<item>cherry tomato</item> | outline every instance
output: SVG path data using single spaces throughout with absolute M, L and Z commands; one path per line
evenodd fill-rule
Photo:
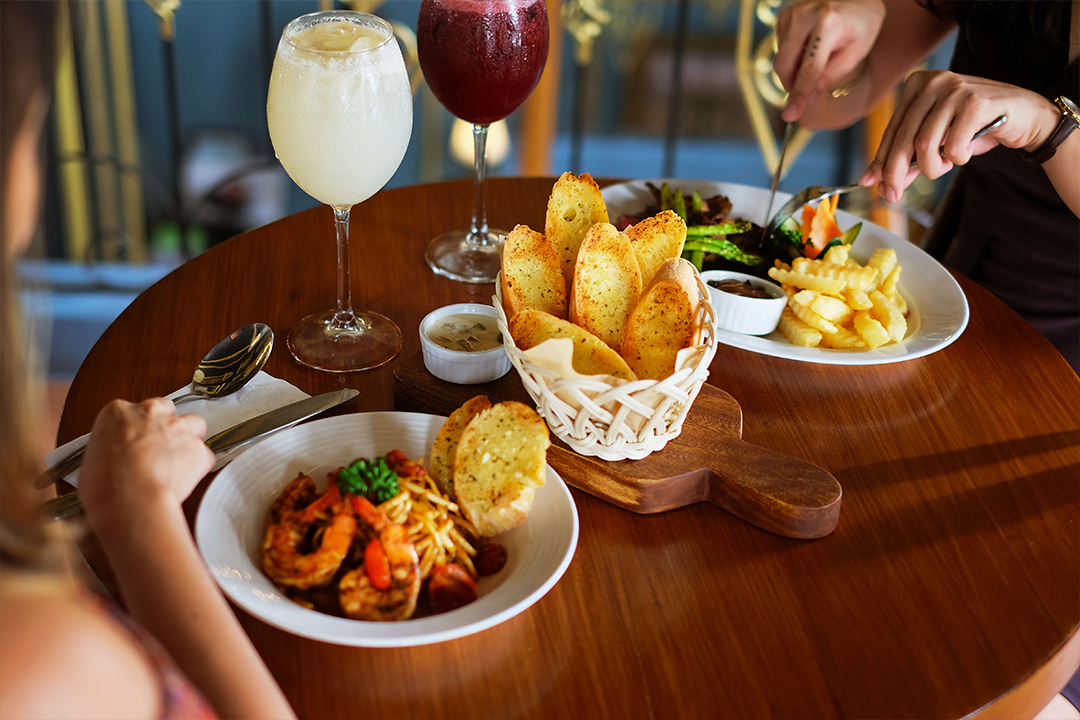
M 455 563 L 445 565 L 434 568 L 430 577 L 428 589 L 429 598 L 436 613 L 443 613 L 466 605 L 477 599 L 475 581 L 467 572 Z
M 486 543 L 479 551 L 474 561 L 477 571 L 480 576 L 489 576 L 498 573 L 505 565 L 507 561 L 507 550 L 501 544 L 495 543 Z
M 381 540 L 377 538 L 369 542 L 365 550 L 365 569 L 372 586 L 380 590 L 384 590 L 390 587 L 391 581 L 389 563 Z

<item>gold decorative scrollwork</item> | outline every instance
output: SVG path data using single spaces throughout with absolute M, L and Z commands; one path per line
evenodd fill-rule
M 788 95 L 775 72 L 773 64 L 777 48 L 777 41 L 775 31 L 771 31 L 758 45 L 753 58 L 753 78 L 756 89 L 766 103 L 773 107 L 782 107 L 786 100 Z
M 787 94 L 775 73 L 773 65 L 776 51 L 775 25 L 777 12 L 783 0 L 741 0 L 736 49 L 736 74 L 755 136 L 770 176 L 774 173 L 779 162 L 780 148 L 780 135 L 768 108 L 781 108 L 786 101 Z M 812 137 L 813 133 L 797 127 L 787 149 L 783 175 L 789 169 Z M 755 20 L 770 28 L 769 34 L 754 47 Z
M 174 39 L 175 35 L 175 12 L 180 6 L 182 0 L 143 0 L 159 18 L 160 33 L 163 40 L 170 41 Z
M 605 46 L 615 65 L 623 72 L 629 74 L 642 62 L 659 31 L 661 23 L 662 5 L 655 2 L 624 2 L 619 3 L 618 11 L 611 14 L 608 30 L 613 41 Z
M 611 22 L 611 13 L 603 6 L 603 0 L 570 0 L 561 7 L 561 17 L 563 25 L 576 42 L 576 61 L 583 66 L 591 64 L 595 39 L 603 32 L 604 26 Z
M 777 19 L 777 12 L 782 6 L 784 0 L 759 0 L 756 6 L 755 13 L 760 22 L 770 28 L 775 28 Z

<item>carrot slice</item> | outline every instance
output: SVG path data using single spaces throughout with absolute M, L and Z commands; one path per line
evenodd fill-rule
M 803 231 L 806 242 L 803 253 L 807 257 L 812 259 L 817 257 L 825 248 L 828 242 L 842 234 L 835 220 L 835 213 L 838 203 L 838 196 L 834 196 L 821 202 L 811 218 L 809 232 L 806 231 L 806 211 L 804 207 L 804 214 Z
M 811 231 L 812 223 L 818 209 L 810 205 L 805 205 L 802 212 L 802 219 L 800 229 L 804 246 Z
M 391 577 L 388 559 L 381 539 L 377 538 L 370 541 L 365 550 L 365 569 L 372 586 L 380 590 L 388 589 L 391 584 Z

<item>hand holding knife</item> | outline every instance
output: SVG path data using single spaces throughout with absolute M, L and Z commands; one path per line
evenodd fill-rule
M 295 424 L 356 397 L 360 391 L 353 389 L 344 389 L 323 394 L 288 404 L 243 422 L 207 438 L 203 443 L 215 453 L 225 451 L 279 429 Z M 78 492 L 74 492 L 51 499 L 44 504 L 43 510 L 48 520 L 60 520 L 76 514 L 80 509 Z M 83 463 L 81 449 L 42 475 L 34 485 L 38 487 L 44 487 L 69 474 Z

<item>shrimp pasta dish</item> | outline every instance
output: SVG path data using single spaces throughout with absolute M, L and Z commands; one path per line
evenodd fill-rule
M 291 599 L 306 607 L 333 615 L 367 621 L 397 621 L 449 611 L 475 600 L 477 577 L 498 572 L 505 562 L 505 549 L 496 543 L 486 542 L 419 462 L 410 459 L 397 449 L 373 460 L 362 458 L 329 474 L 328 488 L 319 492 L 313 479 L 302 473 L 292 480 L 271 504 L 262 552 L 262 569 L 271 581 Z

